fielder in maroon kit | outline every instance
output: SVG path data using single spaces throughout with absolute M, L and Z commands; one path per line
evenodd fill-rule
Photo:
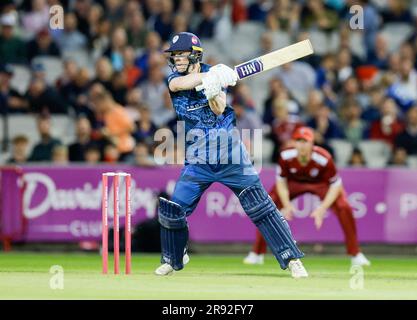
M 295 142 L 293 147 L 285 148 L 280 152 L 277 170 L 276 183 L 269 194 L 282 214 L 288 220 L 292 220 L 294 210 L 291 200 L 305 193 L 310 193 L 318 196 L 321 201 L 321 205 L 311 213 L 310 217 L 314 218 L 315 228 L 320 229 L 327 209 L 331 209 L 335 213 L 344 232 L 347 252 L 352 258 L 352 265 L 370 265 L 369 260 L 361 253 L 357 239 L 356 226 L 352 209 L 347 199 L 345 191 L 331 155 L 324 149 L 314 145 L 314 131 L 307 127 L 300 127 L 294 133 L 293 138 Z M 261 234 L 257 232 L 253 249 L 243 261 L 248 264 L 262 264 L 267 245 Z

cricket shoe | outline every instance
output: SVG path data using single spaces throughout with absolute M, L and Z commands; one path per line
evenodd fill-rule
M 302 260 L 296 259 L 290 261 L 288 267 L 291 272 L 292 277 L 295 278 L 304 278 L 308 277 L 308 274 L 301 261 Z
M 244 264 L 253 264 L 251 265 L 260 264 L 260 265 L 264 264 L 264 254 L 257 254 L 254 252 L 250 252 L 247 257 L 243 260 Z
M 363 253 L 359 252 L 355 257 L 354 255 L 351 259 L 351 262 L 352 266 L 370 266 L 371 264 L 371 262 L 367 259 Z
M 174 270 L 171 265 L 167 264 L 169 263 L 164 263 L 155 270 L 155 274 L 161 276 L 165 276 L 172 275 L 174 272 Z M 190 260 L 189 255 L 185 251 L 183 258 L 183 263 L 184 265 L 188 264 Z

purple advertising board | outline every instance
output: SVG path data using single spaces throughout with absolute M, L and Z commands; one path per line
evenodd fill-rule
M 61 241 L 99 240 L 101 236 L 101 173 L 108 171 L 124 171 L 132 174 L 132 225 L 137 224 L 144 220 L 156 217 L 157 194 L 162 191 L 172 192 L 182 167 L 171 166 L 147 169 L 127 166 L 110 167 L 102 166 L 88 167 L 74 166 L 62 167 L 23 166 L 21 177 L 15 174 L 15 179 L 23 179 L 19 181 L 11 182 L 10 171 L 2 171 L 2 190 L 9 190 L 2 197 L 1 218 L 3 222 L 2 234 L 12 232 L 3 226 L 15 226 L 19 216 L 16 211 L 17 194 L 23 184 L 23 211 L 26 223 L 25 230 L 21 238 L 26 241 Z M 356 220 L 360 242 L 387 243 L 417 243 L 417 171 L 398 169 L 369 170 L 365 169 L 341 169 L 340 173 Z M 236 196 L 227 188 L 215 182 L 203 195 L 194 213 L 189 217 L 190 239 L 199 242 L 223 242 L 252 241 L 255 236 L 255 228 L 242 209 Z M 290 223 L 294 237 L 301 243 L 328 242 L 343 242 L 343 235 L 335 215 L 329 211 L 321 230 L 315 230 L 313 220 L 308 216 L 318 204 L 318 198 L 311 195 L 305 195 L 294 200 L 296 209 L 295 217 Z M 268 192 L 274 184 L 274 168 L 264 168 L 259 175 Z M 124 201 L 120 201 L 121 225 L 124 226 Z M 110 186 L 109 195 L 109 217 L 112 218 L 112 195 Z M 124 199 L 124 190 L 122 186 L 120 199 Z M 14 202 L 4 198 L 14 195 Z

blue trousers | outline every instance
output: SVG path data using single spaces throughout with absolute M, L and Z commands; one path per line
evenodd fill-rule
M 180 178 L 176 184 L 171 200 L 179 204 L 185 211 L 188 217 L 193 212 L 205 190 L 213 183 L 216 182 L 220 183 L 228 187 L 237 195 L 241 193 L 246 188 L 257 184 L 261 184 L 259 177 L 252 165 L 227 164 L 218 164 L 214 165 L 206 164 L 188 164 L 182 169 Z

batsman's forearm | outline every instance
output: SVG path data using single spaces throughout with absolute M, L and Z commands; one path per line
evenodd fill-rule
M 279 197 L 283 206 L 284 207 L 288 207 L 291 205 L 289 191 L 286 180 L 284 179 L 278 179 L 276 185 L 276 190 Z
M 216 115 L 220 115 L 224 112 L 226 105 L 226 96 L 224 92 L 221 92 L 221 93 L 212 99 L 208 100 L 210 108 Z
M 324 209 L 326 209 L 326 210 L 331 207 L 331 206 L 335 201 L 339 195 L 342 189 L 342 184 L 338 184 L 336 185 L 331 185 L 327 193 L 320 206 Z
M 169 89 L 173 92 L 185 90 L 189 90 L 193 89 L 197 86 L 202 84 L 202 79 L 204 75 L 204 73 L 190 73 L 190 74 L 172 79 L 169 84 Z

